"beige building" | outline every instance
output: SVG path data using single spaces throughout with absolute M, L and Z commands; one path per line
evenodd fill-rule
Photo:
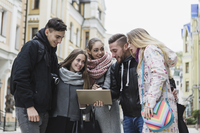
M 200 69 L 199 71 L 200 66 L 199 61 L 200 63 L 200 56 L 199 54 L 200 48 L 199 44 L 200 40 L 199 34 L 200 36 L 200 25 L 199 4 L 192 4 L 191 7 L 191 22 L 187 24 L 185 24 L 182 31 L 183 45 L 183 55 L 182 59 L 183 67 L 183 97 L 182 97 L 184 102 L 187 104 L 186 113 L 186 117 L 191 115 L 193 110 L 197 110 L 199 109 L 200 99 L 199 92 L 200 94 Z
M 6 105 L 5 106 L 6 98 L 5 98 L 9 93 L 10 95 L 10 87 L 9 82 L 11 67 L 14 59 L 17 55 L 19 51 L 24 43 L 24 32 L 25 23 L 24 25 L 25 20 L 26 0 L 0 0 L 0 111 L 5 111 Z M 7 121 L 14 121 L 15 119 L 15 114 L 13 110 L 11 109 L 7 109 L 6 111 L 6 117 Z M 5 114 L 0 113 L 1 115 L 0 117 L 2 121 L 2 116 L 5 115 Z
M 30 0 L 28 3 L 27 21 L 26 30 L 27 31 L 26 36 L 26 41 L 32 39 L 35 34 L 39 29 L 43 28 L 49 19 L 55 17 L 61 18 L 67 25 L 68 29 L 64 38 L 62 41 L 62 43 L 58 45 L 57 53 L 59 61 L 60 61 L 67 57 L 67 56 L 72 50 L 76 48 L 80 48 L 85 49 L 86 45 L 91 38 L 96 37 L 101 38 L 104 42 L 105 36 L 105 31 L 106 31 L 104 26 L 105 18 L 105 4 L 104 0 Z

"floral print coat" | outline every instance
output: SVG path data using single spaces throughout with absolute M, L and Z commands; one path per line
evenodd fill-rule
M 168 70 L 169 72 L 169 68 L 166 68 L 165 65 L 164 60 L 164 56 L 161 50 L 161 49 L 154 45 L 148 45 L 145 50 L 144 53 L 144 90 L 143 103 L 147 106 L 151 108 L 155 108 L 154 107 L 158 101 L 163 99 L 166 98 L 166 85 L 165 81 L 167 81 L 167 88 L 168 94 L 169 104 L 175 117 L 174 122 L 170 127 L 160 132 L 161 133 L 178 133 L 178 125 L 177 108 L 175 100 L 170 88 Z M 168 48 L 169 55 L 168 59 L 167 64 L 168 67 L 172 67 L 176 65 L 177 60 L 177 56 L 174 52 L 169 49 Z M 138 70 L 138 81 L 140 97 L 140 101 L 142 101 L 142 92 L 141 88 L 142 84 L 142 63 Z M 144 123 L 142 133 L 147 133 L 151 132 Z M 141 50 L 140 50 L 138 56 L 140 61 Z

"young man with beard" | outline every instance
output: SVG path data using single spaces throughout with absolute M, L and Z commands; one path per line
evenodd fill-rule
M 129 46 L 128 45 L 126 36 L 123 34 L 116 34 L 109 38 L 109 47 L 113 58 L 116 58 L 117 62 L 111 66 L 111 89 L 112 99 L 119 99 L 122 107 L 124 117 L 123 124 L 124 133 L 140 133 L 142 132 L 143 124 L 143 120 L 141 116 L 141 107 L 139 97 L 138 85 L 137 72 L 136 73 L 137 68 L 137 64 L 138 64 L 131 54 L 129 50 Z
M 55 87 L 54 83 L 52 82 L 52 78 L 51 74 L 58 74 L 58 62 L 56 54 L 57 45 L 61 42 L 65 34 L 67 27 L 61 19 L 55 18 L 51 18 L 48 22 L 45 27 L 37 32 L 35 37 L 31 40 L 25 43 L 13 64 L 13 67 L 11 77 L 12 80 L 11 85 L 14 91 L 13 93 L 14 95 L 16 110 L 16 116 L 22 133 L 45 133 L 46 128 L 48 121 L 48 116 L 49 118 L 48 112 L 51 108 L 53 91 Z

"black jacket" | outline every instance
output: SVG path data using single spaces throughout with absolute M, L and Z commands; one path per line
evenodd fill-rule
M 13 81 L 16 86 L 16 91 L 14 92 L 15 104 L 16 107 L 20 107 L 27 108 L 32 106 L 36 107 L 35 108 L 39 113 L 49 111 L 47 110 L 51 109 L 52 95 L 53 90 L 55 87 L 52 82 L 52 78 L 51 73 L 59 74 L 58 73 L 58 62 L 56 54 L 56 48 L 51 47 L 49 42 L 44 32 L 46 30 L 42 29 L 36 33 L 36 37 L 32 40 L 28 41 L 22 48 L 16 59 L 15 68 L 16 66 L 13 76 Z M 45 46 L 44 47 L 43 52 L 40 52 L 38 43 L 40 43 Z M 37 61 L 38 54 L 44 54 L 42 59 L 38 62 Z
M 133 117 L 137 117 L 141 116 L 141 107 L 139 97 L 138 85 L 137 72 L 136 73 L 137 68 L 137 64 L 138 64 L 132 56 L 130 54 L 130 56 L 126 58 L 121 64 L 117 63 L 117 62 L 111 66 L 111 89 L 112 99 L 116 99 L 120 98 L 120 103 L 122 107 L 123 113 L 126 116 Z M 121 80 L 121 75 L 122 63 L 123 63 L 124 68 L 123 71 L 123 80 Z M 121 81 L 123 81 L 123 87 L 121 90 Z M 127 74 L 128 72 L 128 68 L 129 70 L 129 74 Z M 127 79 L 128 77 L 128 81 Z

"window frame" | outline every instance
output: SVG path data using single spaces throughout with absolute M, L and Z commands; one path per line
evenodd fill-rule
M 98 19 L 101 20 L 102 20 L 102 12 L 98 7 Z
M 33 0 L 33 5 L 34 3 L 33 8 L 34 9 L 39 9 L 39 5 L 40 1 L 38 0 Z M 37 8 L 36 6 L 37 4 Z
M 185 84 L 185 88 L 186 86 L 185 91 L 188 92 L 189 92 L 189 81 L 186 81 Z
M 73 44 L 73 23 L 71 21 L 70 26 L 70 40 Z
M 189 51 L 189 37 L 188 32 L 186 32 L 185 43 L 185 53 L 188 53 Z
M 20 26 L 16 26 L 16 31 L 15 44 L 15 49 L 18 50 L 19 50 L 19 38 Z
M 186 67 L 185 72 L 185 73 L 189 73 L 189 62 L 186 62 L 185 65 L 185 69 Z
M 33 29 L 37 29 L 38 32 L 38 27 L 31 27 L 31 34 L 30 39 L 34 39 L 33 38 L 36 34 L 33 35 Z M 36 31 L 36 33 L 37 33 L 37 32 Z
M 86 31 L 85 34 L 85 49 L 88 45 L 89 39 L 89 31 Z

